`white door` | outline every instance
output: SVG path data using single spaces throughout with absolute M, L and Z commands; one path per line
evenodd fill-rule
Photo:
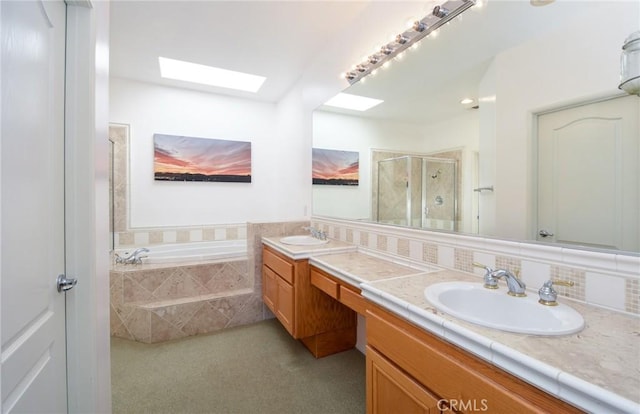
M 640 99 L 636 96 L 626 96 L 542 115 L 538 119 L 538 240 L 543 240 L 597 247 L 634 251 L 640 251 L 640 186 L 639 182 L 640 136 Z
M 56 277 L 65 272 L 64 249 L 64 137 L 65 4 L 61 1 L 0 1 L 2 58 L 1 63 L 1 190 L 1 368 L 2 412 L 59 413 L 67 411 L 65 321 L 65 294 L 56 290 Z

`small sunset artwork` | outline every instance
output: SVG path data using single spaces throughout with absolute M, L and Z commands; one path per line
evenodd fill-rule
M 158 134 L 154 134 L 154 178 L 158 181 L 190 181 L 213 182 L 236 182 L 251 183 L 251 143 L 247 142 Z
M 359 153 L 352 151 L 333 150 L 312 148 L 312 176 L 313 184 L 328 185 L 334 185 L 357 186 L 359 183 Z

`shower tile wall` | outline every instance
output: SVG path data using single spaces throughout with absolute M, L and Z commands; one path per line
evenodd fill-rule
M 453 217 L 452 211 L 455 211 L 456 196 L 455 192 L 456 188 L 456 164 L 444 162 L 431 161 L 427 162 L 426 181 L 426 197 L 428 212 L 426 227 L 435 229 L 456 230 L 455 222 L 457 217 Z
M 412 158 L 410 169 L 411 177 L 410 181 L 411 185 L 411 211 L 410 213 L 411 221 L 410 225 L 416 227 L 422 227 L 423 206 L 422 205 L 422 192 L 423 172 L 422 163 Z
M 458 206 L 463 206 L 465 196 L 460 189 L 462 189 L 462 172 L 464 167 L 462 164 L 462 150 L 455 150 L 428 155 L 431 158 L 439 158 L 458 161 L 455 167 L 451 164 L 443 163 L 438 167 L 436 162 L 435 171 L 428 170 L 427 175 L 429 182 L 428 187 L 431 186 L 437 194 L 432 195 L 431 203 L 436 195 L 441 195 L 444 201 L 443 208 L 436 208 L 429 220 L 426 227 L 436 229 L 453 230 L 461 228 L 463 220 L 463 211 L 459 207 L 457 210 L 457 217 L 452 221 L 450 216 L 446 215 L 444 207 L 451 208 L 451 203 L 456 199 Z M 442 172 L 434 179 L 430 178 L 436 174 L 439 168 Z M 450 193 L 450 188 L 455 188 L 456 194 Z M 435 189 L 442 189 L 439 192 Z M 453 181 L 455 178 L 455 187 Z M 453 171 L 454 167 L 457 171 Z
M 428 204 L 430 211 L 424 227 L 436 229 L 453 230 L 462 225 L 462 211 L 458 208 L 457 215 L 453 220 L 444 212 L 457 197 L 457 205 L 463 205 L 463 194 L 457 189 L 454 195 L 450 189 L 454 188 L 453 182 L 455 176 L 455 189 L 461 188 L 462 151 L 458 150 L 431 154 L 411 154 L 372 150 L 372 218 L 386 224 L 407 225 L 406 211 L 407 205 L 406 199 L 407 171 L 406 161 L 402 163 L 395 163 L 386 167 L 392 169 L 386 174 L 379 174 L 378 163 L 383 160 L 401 157 L 407 155 L 414 155 L 424 157 L 449 159 L 457 161 L 457 170 L 455 174 L 450 170 L 451 166 L 445 163 L 430 165 L 427 172 Z M 422 205 L 420 196 L 421 190 L 422 172 L 419 165 L 411 169 L 413 187 L 412 211 L 412 227 L 423 227 L 422 220 Z M 438 194 L 442 197 L 444 202 L 442 206 L 435 206 L 435 198 Z M 429 178 L 436 173 L 439 168 L 443 172 L 435 179 Z M 386 189 L 387 193 L 379 193 L 380 188 Z
M 111 174 L 109 182 L 111 198 L 110 209 L 110 225 L 114 232 L 126 231 L 127 222 L 127 218 L 126 214 L 127 210 L 127 158 L 127 142 L 129 134 L 129 126 L 120 124 L 111 124 L 109 128 L 109 138 L 111 142 Z
M 429 232 L 422 230 L 384 226 L 373 224 L 314 217 L 311 224 L 327 233 L 330 238 L 346 241 L 341 235 L 350 234 L 355 244 L 372 250 L 422 261 L 444 267 L 477 274 L 480 278 L 484 270 L 473 267 L 473 262 L 478 262 L 488 266 L 505 268 L 518 273 L 529 287 L 536 290 L 548 279 L 565 279 L 575 282 L 573 287 L 558 286 L 557 290 L 560 296 L 616 310 L 640 315 L 640 257 L 585 251 L 552 246 L 543 246 L 521 242 L 512 242 L 446 233 Z
M 380 170 L 376 169 L 377 182 L 374 186 L 374 192 L 379 195 L 374 199 L 375 211 L 375 216 L 379 222 L 390 224 L 407 225 L 406 213 L 407 199 L 407 159 L 396 162 L 391 161 L 380 163 Z

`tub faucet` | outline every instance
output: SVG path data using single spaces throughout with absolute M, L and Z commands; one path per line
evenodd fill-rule
M 122 257 L 116 253 L 116 263 L 121 264 L 142 264 L 142 258 L 147 256 L 140 256 L 141 253 L 149 252 L 149 249 L 145 248 L 138 248 L 133 252 L 126 257 Z
M 504 278 L 507 284 L 508 288 L 508 294 L 512 296 L 521 297 L 526 296 L 525 291 L 526 287 L 525 283 L 514 275 L 509 270 L 500 269 L 494 270 L 491 274 L 491 278 L 497 279 Z

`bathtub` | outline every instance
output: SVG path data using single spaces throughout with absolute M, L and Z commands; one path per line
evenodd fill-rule
M 142 254 L 142 265 L 114 264 L 110 270 L 111 335 L 144 343 L 155 343 L 213 332 L 228 327 L 255 322 L 264 319 L 260 288 L 255 289 L 254 273 L 249 271 L 247 252 L 247 239 L 222 241 L 183 243 L 146 246 L 150 251 Z M 137 248 L 133 247 L 115 251 L 121 256 L 126 256 Z
M 175 263 L 199 261 L 209 261 L 233 258 L 244 258 L 247 254 L 247 240 L 222 240 L 220 241 L 214 241 L 168 244 L 146 246 L 150 252 L 141 254 L 143 264 L 152 264 Z M 132 252 L 136 248 L 130 248 L 126 249 L 119 249 L 116 253 L 123 257 Z

